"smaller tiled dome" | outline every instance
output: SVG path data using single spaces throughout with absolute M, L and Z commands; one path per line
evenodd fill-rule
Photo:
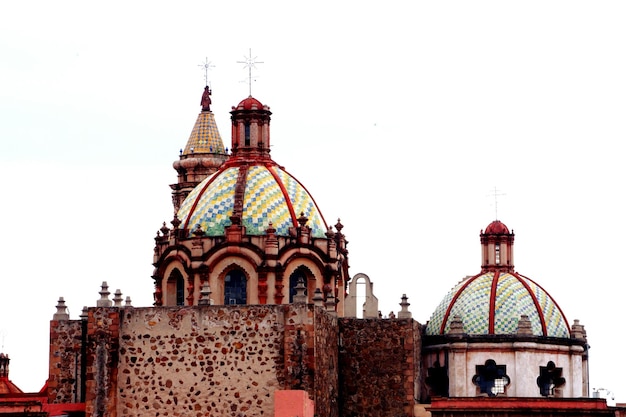
M 533 335 L 563 338 L 570 338 L 569 326 L 563 313 L 552 297 L 539 285 L 530 279 L 514 272 L 486 272 L 473 277 L 468 277 L 457 284 L 444 298 L 436 309 L 427 325 L 426 335 L 449 334 L 451 321 L 457 316 L 463 321 L 463 333 L 471 335 L 497 335 L 516 334 L 520 317 L 527 316 L 530 321 Z
M 484 234 L 510 234 L 510 232 L 508 228 L 505 224 L 498 220 L 495 220 L 489 224 L 485 230 Z

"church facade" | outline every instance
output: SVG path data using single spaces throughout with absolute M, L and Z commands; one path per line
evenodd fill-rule
M 249 96 L 231 109 L 231 151 L 223 145 L 210 108 L 210 91 L 207 86 L 202 97 L 202 109 L 186 145 L 174 165 L 179 181 L 171 186 L 175 217 L 156 234 L 153 262 L 154 306 L 140 307 L 125 305 L 119 296 L 111 300 L 105 283 L 98 304 L 85 310 L 79 320 L 71 320 L 61 299 L 50 326 L 50 372 L 47 389 L 49 404 L 83 404 L 87 416 L 280 416 L 281 405 L 296 401 L 284 393 L 302 393 L 301 414 L 319 417 L 449 415 L 522 415 L 524 410 L 533 415 L 616 415 L 603 400 L 589 398 L 586 334 L 582 324 L 569 322 L 552 297 L 537 282 L 514 271 L 514 235 L 501 221 L 493 221 L 480 235 L 482 262 L 480 272 L 459 282 L 444 298 L 425 326 L 414 320 L 404 306 L 395 318 L 379 318 L 370 280 L 364 273 L 350 277 L 347 244 L 341 221 L 330 227 L 304 185 L 270 157 L 270 108 Z M 356 306 L 355 281 L 364 279 L 368 288 L 365 306 Z M 365 318 L 356 318 L 356 308 L 363 308 Z

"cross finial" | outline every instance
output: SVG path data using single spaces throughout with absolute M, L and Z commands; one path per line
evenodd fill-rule
M 503 193 L 494 186 L 493 190 L 494 191 L 487 195 L 489 196 L 493 196 L 494 198 L 495 212 L 495 220 L 498 220 L 498 197 L 506 195 L 507 194 Z
M 204 68 L 205 76 L 204 74 L 205 84 L 207 86 L 209 85 L 208 78 L 208 71 L 216 66 L 214 65 L 213 65 L 211 61 L 208 61 L 208 57 L 205 57 L 205 62 L 197 66 L 202 67 Z
M 248 72 L 249 96 L 252 96 L 251 91 L 252 79 L 253 81 L 252 72 L 252 68 L 256 68 L 255 64 L 260 64 L 265 63 L 261 61 L 257 61 L 257 56 L 253 57 L 251 51 L 251 47 L 249 50 L 249 54 L 246 58 L 244 55 L 244 61 L 237 61 L 237 63 L 244 64 L 244 69 L 247 68 Z

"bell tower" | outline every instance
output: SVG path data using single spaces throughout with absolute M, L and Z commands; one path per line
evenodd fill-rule
M 482 262 L 481 264 L 482 272 L 514 272 L 514 258 L 513 253 L 514 233 L 510 232 L 506 225 L 496 219 L 486 227 L 484 234 L 482 230 L 480 235 L 482 250 Z

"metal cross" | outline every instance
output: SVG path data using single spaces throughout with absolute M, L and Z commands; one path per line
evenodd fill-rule
M 205 85 L 207 86 L 209 85 L 208 80 L 208 71 L 216 66 L 211 63 L 213 62 L 208 61 L 208 57 L 205 57 L 205 63 L 197 65 L 200 67 L 203 67 L 205 72 L 205 77 L 204 75 L 205 81 Z
M 265 62 L 260 61 L 256 61 L 257 57 L 252 57 L 251 48 L 249 50 L 249 56 L 247 57 L 244 56 L 245 61 L 237 61 L 237 63 L 244 64 L 244 69 L 247 68 L 248 72 L 249 96 L 252 96 L 251 91 L 252 79 L 253 81 L 252 72 L 252 68 L 256 68 L 255 64 L 261 64 Z
M 487 195 L 488 197 L 492 196 L 494 197 L 495 209 L 495 220 L 498 220 L 498 197 L 506 195 L 506 194 L 499 191 L 495 185 L 493 191 L 493 192 Z

